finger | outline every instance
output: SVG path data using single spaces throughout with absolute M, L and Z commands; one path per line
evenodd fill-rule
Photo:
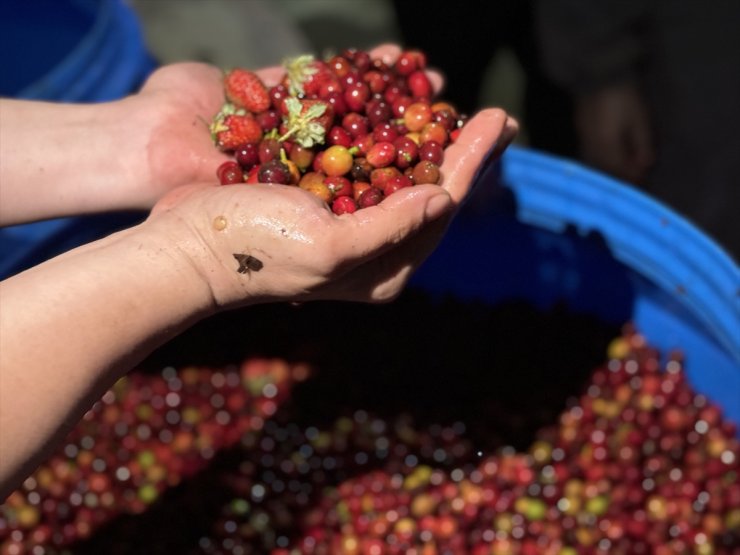
M 420 185 L 403 189 L 391 195 L 380 204 L 360 210 L 350 215 L 339 217 L 346 227 L 337 248 L 356 264 L 364 259 L 373 258 L 391 249 L 413 234 L 427 223 L 451 212 L 454 206 L 451 198 L 443 189 L 435 185 Z
M 483 110 L 467 122 L 457 140 L 445 149 L 444 160 L 440 168 L 443 179 L 442 186 L 450 195 L 455 204 L 459 204 L 471 189 L 475 176 L 496 154 L 496 146 L 500 143 L 505 144 L 506 140 L 514 139 L 505 136 L 504 132 L 507 124 L 507 115 L 505 111 L 497 108 Z M 516 127 L 510 127 L 510 132 L 516 132 Z
M 446 231 L 448 218 L 442 217 L 426 224 L 416 233 L 410 235 L 403 241 L 380 255 L 355 265 L 335 283 L 326 296 L 318 298 L 368 302 L 386 302 L 394 299 L 401 292 L 413 273 L 435 248 Z
M 214 66 L 208 64 L 196 62 L 180 62 L 164 66 L 156 70 L 149 78 L 144 85 L 143 90 L 156 90 L 169 89 L 188 90 L 193 82 L 220 82 L 223 72 Z
M 389 65 L 393 65 L 398 58 L 402 51 L 402 50 L 398 45 L 390 43 L 384 43 L 370 50 L 369 53 L 370 57 L 374 59 L 379 59 Z
M 281 66 L 272 66 L 267 68 L 263 68 L 255 71 L 255 72 L 266 87 L 272 87 L 279 84 L 285 74 L 285 68 Z

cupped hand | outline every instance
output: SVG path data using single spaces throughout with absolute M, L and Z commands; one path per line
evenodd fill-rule
M 144 138 L 138 154 L 142 175 L 135 181 L 137 189 L 135 197 L 140 208 L 149 209 L 165 194 L 176 187 L 196 182 L 210 182 L 217 185 L 216 168 L 229 158 L 215 147 L 210 135 L 209 126 L 215 114 L 219 112 L 225 100 L 222 81 L 223 73 L 216 67 L 200 63 L 177 63 L 159 69 L 150 76 L 139 93 L 125 100 L 126 106 L 124 113 L 132 114 L 139 134 Z M 280 68 L 276 67 L 256 71 L 268 85 L 276 84 L 281 74 Z
M 158 236 L 166 236 L 177 252 L 182 253 L 211 292 L 214 310 L 262 302 L 328 299 L 374 302 L 388 301 L 398 295 L 414 270 L 434 248 L 456 210 L 470 192 L 476 174 L 490 157 L 498 155 L 511 139 L 516 124 L 502 110 L 491 109 L 480 112 L 469 121 L 456 142 L 447 149 L 442 169 L 443 185 L 419 185 L 397 191 L 377 205 L 338 217 L 317 197 L 297 187 L 267 184 L 203 187 L 197 184 L 174 191 L 157 204 L 147 224 Z

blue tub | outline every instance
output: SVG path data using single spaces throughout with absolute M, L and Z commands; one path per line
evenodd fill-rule
M 678 348 L 686 354 L 686 372 L 694 388 L 720 404 L 729 418 L 740 424 L 740 271 L 729 255 L 685 219 L 635 189 L 569 161 L 513 146 L 500 162 L 479 178 L 479 191 L 452 226 L 443 242 L 412 279 L 412 284 L 438 294 L 451 293 L 466 300 L 477 299 L 490 303 L 523 299 L 543 309 L 564 301 L 572 311 L 598 316 L 608 323 L 634 322 L 646 339 L 665 353 Z
M 4 54 L 3 70 L 0 74 L 0 95 L 24 99 L 75 102 L 97 102 L 120 98 L 136 90 L 156 65 L 145 47 L 140 27 L 135 15 L 123 0 L 3 0 L 0 4 L 0 49 Z M 140 214 L 118 214 L 103 216 L 61 219 L 0 229 L 0 280 L 73 247 L 100 237 L 142 219 Z

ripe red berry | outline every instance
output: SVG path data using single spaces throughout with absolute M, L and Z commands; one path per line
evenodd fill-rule
M 221 112 L 214 120 L 210 127 L 213 139 L 217 147 L 224 151 L 230 151 L 244 144 L 258 144 L 262 137 L 262 129 L 255 119 L 250 115 L 239 113 L 227 113 Z
M 348 108 L 342 92 L 333 92 L 321 98 L 326 102 L 332 107 L 334 114 L 341 117 L 348 112 Z
M 360 197 L 364 194 L 364 192 L 373 187 L 371 184 L 363 181 L 357 181 L 352 183 L 352 196 L 355 202 L 359 202 Z
M 284 85 L 280 84 L 272 87 L 269 89 L 268 93 L 271 100 L 271 104 L 274 110 L 283 115 L 287 114 L 287 109 L 285 108 L 284 103 L 285 99 L 289 97 L 288 89 Z
M 338 176 L 328 176 L 323 179 L 323 183 L 328 187 L 335 197 L 342 196 L 351 196 L 353 192 L 352 183 L 346 177 Z
M 383 188 L 383 193 L 387 196 L 402 188 L 414 186 L 414 182 L 407 176 L 403 175 L 397 175 L 399 176 L 392 177 L 388 180 Z
M 370 183 L 374 186 L 382 190 L 384 190 L 386 184 L 391 179 L 402 175 L 400 171 L 396 168 L 391 166 L 389 167 L 373 169 L 370 174 Z
M 372 94 L 379 95 L 384 92 L 384 91 L 391 82 L 391 76 L 387 73 L 383 73 L 373 70 L 372 70 L 363 75 L 363 79 L 367 84 Z
M 361 156 L 366 156 L 370 149 L 374 146 L 375 142 L 372 134 L 366 134 L 356 137 L 352 143 L 352 147 L 356 150 L 352 151 Z
M 258 147 L 255 143 L 248 143 L 239 146 L 235 149 L 234 154 L 236 162 L 246 171 L 259 162 Z
M 418 50 L 407 50 L 400 54 L 394 65 L 395 72 L 399 75 L 403 76 L 407 76 L 418 70 L 424 69 L 426 66 L 426 55 L 422 52 Z
M 405 169 L 414 164 L 415 164 L 418 159 L 419 148 L 413 140 L 405 136 L 400 136 L 393 143 L 396 150 L 395 166 L 401 169 Z
M 368 122 L 366 118 L 360 114 L 355 112 L 350 112 L 343 117 L 342 122 L 342 127 L 354 138 L 368 133 Z
M 383 198 L 383 192 L 378 189 L 371 186 L 359 195 L 358 204 L 358 208 L 365 208 L 379 204 Z
M 281 117 L 278 111 L 272 109 L 260 113 L 255 116 L 255 118 L 261 127 L 264 132 L 268 132 L 274 129 L 278 128 L 281 122 Z
M 277 139 L 271 138 L 265 138 L 258 144 L 258 155 L 260 163 L 264 164 L 279 157 L 281 147 L 281 143 Z
M 414 103 L 414 99 L 412 97 L 405 95 L 401 95 L 393 100 L 392 105 L 392 110 L 395 118 L 403 118 L 408 107 L 409 106 Z
M 431 83 L 425 72 L 422 70 L 417 70 L 409 75 L 407 81 L 409 89 L 412 95 L 416 99 L 427 99 L 431 98 L 433 91 Z
M 394 142 L 398 135 L 398 134 L 394 125 L 385 121 L 384 123 L 381 123 L 374 127 L 373 132 L 373 137 L 376 142 Z
M 368 101 L 365 111 L 370 127 L 375 128 L 380 124 L 389 121 L 392 116 L 392 110 L 389 104 L 382 100 L 376 99 Z
M 259 169 L 258 178 L 261 183 L 266 183 L 289 184 L 291 181 L 291 174 L 289 168 L 282 162 L 280 160 L 274 159 L 263 164 Z
M 335 214 L 340 215 L 350 213 L 354 213 L 358 207 L 355 201 L 352 197 L 348 196 L 340 196 L 335 198 L 331 206 L 332 210 Z
M 433 162 L 437 165 L 441 165 L 444 151 L 442 145 L 435 141 L 429 141 L 422 144 L 419 149 L 419 159 Z
M 229 101 L 255 114 L 267 110 L 271 104 L 271 99 L 267 89 L 258 76 L 254 73 L 245 69 L 237 68 L 226 73 L 224 77 L 224 87 L 226 96 Z
M 338 126 L 333 126 L 329 131 L 327 135 L 327 140 L 330 145 L 338 145 L 343 146 L 347 148 L 351 147 L 353 138 L 351 136 L 348 131 L 343 128 Z
M 242 169 L 239 164 L 234 161 L 230 160 L 222 163 L 218 168 L 216 174 L 219 180 L 220 184 L 224 185 L 240 183 L 244 182 L 244 178 Z
M 366 157 L 371 166 L 378 168 L 389 166 L 395 161 L 396 155 L 396 150 L 393 144 L 389 142 L 380 142 L 373 145 L 369 150 Z
M 347 58 L 338 55 L 331 58 L 327 63 L 328 68 L 338 77 L 342 77 L 352 70 L 352 65 Z

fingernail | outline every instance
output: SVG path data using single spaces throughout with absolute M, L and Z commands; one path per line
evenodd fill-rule
M 437 194 L 428 201 L 425 208 L 425 216 L 428 221 L 434 220 L 446 213 L 450 209 L 452 202 L 450 196 L 445 193 Z

